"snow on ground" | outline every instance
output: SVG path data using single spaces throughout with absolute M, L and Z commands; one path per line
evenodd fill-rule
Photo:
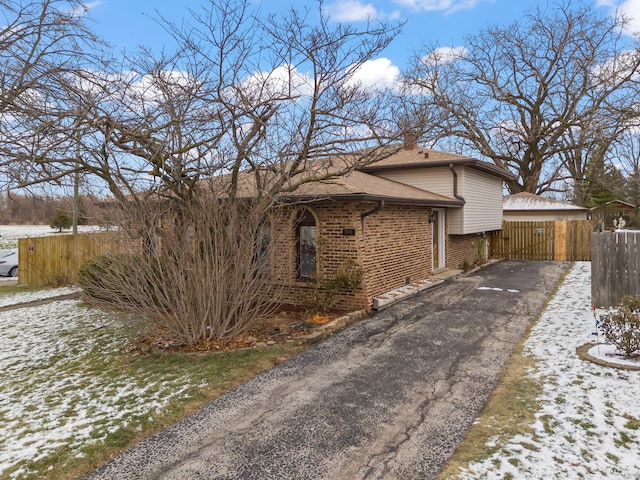
M 168 404 L 192 385 L 190 379 L 183 375 L 169 378 L 150 375 L 131 375 L 120 365 L 112 363 L 126 344 L 117 318 L 99 310 L 86 307 L 74 300 L 65 300 L 32 307 L 0 312 L 0 457 L 0 477 L 17 478 L 32 477 L 26 465 L 9 474 L 7 470 L 29 460 L 35 461 L 45 458 L 61 447 L 80 453 L 81 446 L 101 441 L 108 434 L 127 424 L 137 424 Z M 15 295 L 16 301 L 23 301 L 27 296 Z M 55 289 L 59 294 L 66 289 Z
M 471 464 L 468 471 L 460 476 L 465 479 L 493 478 L 536 479 L 640 479 L 640 372 L 604 367 L 579 358 L 576 352 L 577 347 L 594 341 L 595 320 L 590 307 L 590 262 L 579 262 L 573 268 L 533 328 L 525 346 L 525 353 L 538 359 L 537 372 L 529 374 L 543 383 L 543 392 L 538 399 L 541 409 L 537 412 L 532 434 L 519 435 L 501 444 L 502 448 L 491 457 L 481 462 Z M 609 360 L 610 349 L 602 348 L 599 354 Z M 597 355 L 597 348 L 590 352 Z
M 47 225 L 0 225 L 0 234 L 4 240 L 32 237 L 38 237 L 51 235 L 66 234 L 71 233 L 71 230 L 63 230 L 63 232 L 59 232 Z M 88 233 L 100 230 L 100 227 L 87 225 L 78 226 L 78 233 Z
M 0 295 L 0 307 L 26 303 L 34 301 L 47 299 L 80 292 L 81 288 L 73 286 L 75 287 L 65 287 L 45 289 L 34 291 L 17 292 L 12 294 Z
M 0 249 L 18 248 L 18 239 L 22 238 L 39 237 L 45 236 L 70 234 L 72 230 L 67 230 L 59 232 L 47 225 L 0 225 Z M 99 226 L 84 225 L 78 227 L 78 233 L 89 233 L 102 230 Z

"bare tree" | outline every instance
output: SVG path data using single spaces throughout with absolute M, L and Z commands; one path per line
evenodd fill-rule
M 178 25 L 162 20 L 176 40 L 176 51 L 158 56 L 146 50 L 118 64 L 114 72 L 87 70 L 66 76 L 67 99 L 58 99 L 47 115 L 28 118 L 25 130 L 33 134 L 22 143 L 14 140 L 14 159 L 29 158 L 30 164 L 14 177 L 22 185 L 59 180 L 79 169 L 101 180 L 115 198 L 153 191 L 179 200 L 189 199 L 201 178 L 229 172 L 235 180 L 241 170 L 253 169 L 259 192 L 273 196 L 281 189 L 292 189 L 291 178 L 301 178 L 310 160 L 326 159 L 339 154 L 350 154 L 345 171 L 360 163 L 378 160 L 384 149 L 375 150 L 400 134 L 391 103 L 398 98 L 391 91 L 367 89 L 357 82 L 357 70 L 383 50 L 399 30 L 399 26 L 373 25 L 361 31 L 345 25 L 330 25 L 322 10 L 301 14 L 293 9 L 283 18 L 260 19 L 248 11 L 248 2 L 212 0 L 206 7 Z M 80 133 L 81 155 L 74 155 L 75 140 L 66 135 L 70 131 Z M 30 141 L 40 132 L 46 132 L 47 142 Z M 270 174 L 268 192 L 262 174 Z
M 602 155 L 625 127 L 627 119 L 637 114 L 632 107 L 637 101 L 636 83 L 640 61 L 640 53 L 622 37 L 623 18 L 601 18 L 589 7 L 567 3 L 549 10 L 534 9 L 521 20 L 506 27 L 493 27 L 466 39 L 466 46 L 455 49 L 432 48 L 427 54 L 416 59 L 409 78 L 416 92 L 422 94 L 425 107 L 437 110 L 444 120 L 431 131 L 435 140 L 446 139 L 459 142 L 460 148 L 472 151 L 517 174 L 517 179 L 507 182 L 511 194 L 523 191 L 537 193 L 558 190 L 560 180 L 575 180 L 576 198 L 579 203 L 586 201 L 580 189 L 584 178 L 584 167 L 590 155 Z
M 114 71 L 85 70 L 64 77 L 65 98 L 57 98 L 50 114 L 27 118 L 24 128 L 35 136 L 46 131 L 47 141 L 14 143 L 16 160 L 29 157 L 29 165 L 15 176 L 20 185 L 63 180 L 77 171 L 103 185 L 122 207 L 121 231 L 143 238 L 144 255 L 123 256 L 116 268 L 111 261 L 113 281 L 103 271 L 100 291 L 88 286 L 95 298 L 125 299 L 122 305 L 142 312 L 154 321 L 181 318 L 170 324 L 160 322 L 189 344 L 204 339 L 237 334 L 267 311 L 260 296 L 267 294 L 271 302 L 277 300 L 277 293 L 264 287 L 262 241 L 265 226 L 278 210 L 279 201 L 302 184 L 328 180 L 395 152 L 390 145 L 402 135 L 395 106 L 397 91 L 368 88 L 357 80 L 361 67 L 382 51 L 398 32 L 399 25 L 370 24 L 364 30 L 329 22 L 320 3 L 318 11 L 291 11 L 281 17 L 261 18 L 249 9 L 249 1 L 212 0 L 181 23 L 159 19 L 176 41 L 175 51 L 156 55 L 147 49 L 123 60 Z
M 57 104 L 68 94 L 64 86 L 66 77 L 94 63 L 103 45 L 91 31 L 86 20 L 87 8 L 78 0 L 36 0 L 30 1 L 0 0 L 0 93 L 0 178 L 4 185 L 15 186 L 25 170 L 30 171 L 30 154 L 48 148 L 49 157 L 55 144 L 48 136 L 48 126 L 62 121 L 57 114 Z M 72 135 L 72 131 L 56 128 L 56 140 Z

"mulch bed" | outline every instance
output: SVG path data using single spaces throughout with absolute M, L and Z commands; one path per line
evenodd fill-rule
M 207 339 L 195 345 L 181 345 L 177 337 L 168 330 L 164 329 L 151 331 L 137 337 L 129 347 L 129 351 L 145 354 L 150 353 L 175 352 L 210 352 L 235 350 L 245 348 L 257 348 L 294 341 L 297 337 L 309 334 L 319 327 L 342 315 L 344 312 L 334 312 L 323 314 L 311 314 L 307 312 L 290 308 L 282 308 L 277 313 L 261 321 L 243 335 L 234 339 L 224 340 L 215 340 Z

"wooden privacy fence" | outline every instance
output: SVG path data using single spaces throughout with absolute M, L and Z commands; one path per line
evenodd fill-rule
M 592 238 L 591 291 L 593 304 L 601 308 L 616 307 L 625 295 L 636 296 L 640 295 L 640 231 L 620 231 L 618 232 L 593 232 Z
M 564 220 L 562 221 L 541 221 L 537 222 L 523 221 L 504 221 L 502 231 L 494 233 L 491 238 L 491 256 L 495 258 L 568 261 L 591 261 L 591 233 L 596 222 L 589 220 Z
M 78 270 L 87 260 L 100 255 L 125 251 L 130 251 L 130 246 L 118 232 L 100 232 L 98 233 L 63 235 L 19 239 L 18 245 L 19 251 L 19 270 L 18 283 L 33 285 L 62 285 L 75 283 Z

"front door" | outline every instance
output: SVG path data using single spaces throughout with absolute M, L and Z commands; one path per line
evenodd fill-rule
M 432 209 L 432 238 L 433 270 L 441 269 L 445 267 L 445 232 L 444 209 Z

